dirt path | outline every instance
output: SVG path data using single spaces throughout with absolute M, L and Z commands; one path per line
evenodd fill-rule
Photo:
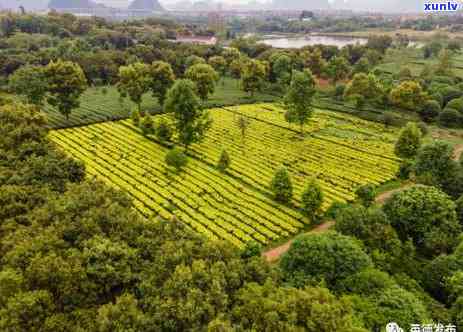
M 286 243 L 280 246 L 263 253 L 263 255 L 269 263 L 270 262 L 274 262 L 278 260 L 282 255 L 288 251 L 290 247 L 293 240 L 291 240 Z M 307 233 L 308 234 L 312 234 L 321 233 L 325 232 L 334 226 L 335 222 L 333 221 L 328 221 L 324 223 L 314 228 L 314 229 Z
M 454 153 L 454 160 L 459 161 L 459 159 L 463 152 L 463 144 L 459 144 L 455 146 Z
M 277 261 L 282 255 L 288 251 L 293 241 L 292 239 L 286 243 L 273 249 L 271 249 L 263 253 L 263 255 L 267 261 L 271 263 Z M 376 203 L 382 204 L 395 193 L 413 186 L 413 184 L 407 184 L 402 187 L 385 192 L 381 194 L 376 197 Z M 321 233 L 325 232 L 331 228 L 335 225 L 335 221 L 328 221 L 316 227 L 312 230 L 305 234 L 312 234 Z M 460 153 L 463 152 L 463 147 L 462 145 Z

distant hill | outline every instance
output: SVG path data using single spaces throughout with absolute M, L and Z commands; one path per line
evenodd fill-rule
M 45 10 L 47 7 L 49 0 L 0 0 L 2 8 L 6 9 L 10 9 L 17 10 L 21 5 L 27 10 L 25 11 L 40 10 Z
M 56 9 L 77 8 L 95 8 L 99 6 L 93 1 L 91 0 L 50 0 L 48 7 L 52 9 Z
M 158 11 L 162 11 L 164 10 L 162 6 L 160 4 L 158 0 L 135 0 L 129 5 L 129 9 L 134 10 L 139 10 Z
M 303 10 L 307 10 L 326 9 L 330 8 L 329 1 L 327 0 L 273 0 L 273 7 L 280 9 Z
M 373 1 L 369 0 L 348 0 L 343 3 L 340 1 L 334 1 L 333 6 L 337 8 L 341 7 L 359 11 L 367 11 L 390 12 L 417 12 L 422 11 L 423 5 L 424 0 L 377 0 Z

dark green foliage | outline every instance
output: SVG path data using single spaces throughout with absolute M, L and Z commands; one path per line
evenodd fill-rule
M 415 186 L 395 194 L 384 206 L 384 210 L 399 236 L 404 241 L 411 237 L 420 254 L 431 258 L 441 254 L 450 253 L 455 247 L 458 241 L 455 235 L 460 233 L 462 229 L 458 222 L 455 210 L 455 205 L 446 194 L 433 187 L 419 186 Z
M 293 284 L 300 286 L 324 280 L 329 288 L 336 288 L 337 283 L 341 282 L 346 278 L 364 269 L 372 266 L 371 260 L 357 241 L 349 237 L 333 232 L 321 234 L 304 235 L 297 238 L 292 244 L 289 250 L 282 258 L 280 265 L 288 281 Z
M 255 257 L 261 257 L 262 253 L 262 247 L 259 243 L 254 241 L 251 241 L 246 243 L 245 248 L 241 251 L 241 256 L 243 259 L 247 259 Z
M 346 85 L 344 84 L 337 84 L 335 89 L 334 92 L 334 97 L 338 100 L 343 100 L 344 92 L 345 94 Z
M 400 163 L 399 168 L 397 175 L 398 178 L 404 180 L 405 180 L 409 179 L 411 175 L 414 170 L 415 166 L 415 164 L 414 160 L 409 159 L 405 159 Z
M 370 185 L 369 184 L 361 186 L 360 187 L 356 189 L 355 193 L 358 201 L 363 205 L 367 207 L 371 206 L 374 202 L 376 197 L 376 189 L 374 185 Z
M 456 208 L 457 218 L 459 219 L 460 223 L 462 226 L 463 228 L 463 194 L 456 202 Z
M 422 122 L 418 122 L 417 125 L 421 132 L 422 136 L 423 137 L 427 136 L 429 132 L 429 129 L 427 125 L 425 124 L 427 123 Z
M 321 188 L 318 183 L 313 179 L 306 187 L 306 188 L 302 194 L 301 200 L 302 210 L 303 213 L 312 220 L 316 220 L 321 211 L 323 203 L 324 196 Z
M 176 147 L 172 149 L 166 154 L 165 159 L 167 165 L 173 167 L 178 171 L 186 165 L 188 161 L 187 157 L 183 151 Z
M 430 100 L 426 102 L 425 103 L 420 111 L 420 115 L 423 120 L 423 121 L 430 122 L 434 120 L 434 119 L 438 117 L 441 110 L 441 106 L 440 106 L 439 102 L 438 102 L 434 100 Z
M 228 168 L 229 167 L 231 162 L 230 157 L 227 151 L 226 150 L 222 150 L 219 160 L 217 164 L 217 168 L 222 172 L 225 172 Z
M 145 115 L 142 120 L 140 124 L 140 128 L 142 131 L 143 135 L 151 135 L 155 134 L 155 129 L 154 122 L 151 116 L 149 115 Z
M 438 121 L 441 126 L 449 128 L 456 128 L 461 127 L 462 123 L 462 117 L 459 111 L 456 110 L 451 108 L 445 108 L 440 114 L 438 118 Z
M 291 201 L 293 193 L 293 189 L 290 177 L 288 172 L 286 168 L 282 167 L 276 171 L 274 176 L 270 184 L 270 187 L 273 193 L 275 200 L 282 203 L 288 203 Z
M 207 113 L 200 108 L 200 102 L 195 93 L 196 86 L 192 81 L 186 80 L 177 80 L 173 86 L 168 92 L 164 107 L 165 113 L 171 113 L 179 136 L 179 140 L 187 149 L 190 144 L 198 142 L 202 140 L 211 123 Z
M 416 158 L 415 171 L 417 176 L 422 176 L 428 174 L 432 176 L 438 184 L 445 185 L 450 179 L 454 177 L 457 169 L 457 164 L 453 159 L 453 148 L 449 143 L 441 141 L 434 141 L 434 142 L 424 145 L 419 151 Z
M 459 98 L 463 96 L 463 92 L 458 89 L 458 88 L 452 86 L 448 86 L 439 90 L 438 93 L 442 95 L 443 101 L 443 105 L 445 106 L 453 99 Z
M 131 113 L 131 117 L 132 121 L 135 126 L 139 126 L 140 124 L 140 114 L 138 110 L 139 109 L 133 109 Z
M 157 123 L 155 127 L 156 137 L 162 142 L 167 142 L 171 140 L 173 135 L 173 129 L 171 125 L 166 119 L 162 118 L 161 118 L 159 122 Z
M 421 145 L 422 136 L 421 132 L 416 123 L 408 123 L 401 131 L 398 139 L 395 146 L 395 151 L 396 155 L 402 158 L 411 158 L 415 156 L 419 149 Z

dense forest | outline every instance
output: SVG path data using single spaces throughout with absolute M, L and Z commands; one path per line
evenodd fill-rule
M 115 23 L 98 18 L 79 19 L 71 15 L 52 12 L 45 16 L 0 14 L 0 331 L 384 331 L 387 324 L 395 321 L 405 330 L 416 324 L 446 331 L 463 327 L 463 159 L 459 150 L 463 121 L 463 77 L 459 63 L 463 62 L 460 41 L 436 35 L 419 49 L 411 45 L 408 36 L 371 35 L 366 44 L 341 47 L 319 45 L 285 50 L 272 48 L 251 38 L 235 38 L 225 47 L 175 43 L 176 35 L 209 35 L 208 28 L 156 19 Z M 305 152 L 312 143 L 326 165 L 340 156 L 349 155 L 330 169 L 311 159 L 276 159 Z M 263 252 L 296 234 L 300 233 L 277 262 L 268 262 Z M 214 214 L 228 200 L 237 200 L 244 211 L 227 207 L 227 217 Z M 200 186 L 212 177 L 218 189 L 209 196 Z M 329 222 L 335 225 L 328 231 L 304 234 L 315 226 Z M 207 197 L 212 210 L 190 201 L 194 195 Z M 411 53 L 415 67 L 402 66 L 400 61 Z M 394 173 L 392 180 L 370 168 L 383 169 Z M 386 196 L 378 195 L 396 182 L 400 185 Z M 171 197 L 167 188 L 183 191 L 187 183 L 188 191 Z M 153 202 L 153 212 L 140 202 L 140 197 Z M 298 165 L 291 163 L 314 164 L 323 171 Z M 160 152 L 165 156 L 165 168 L 158 165 Z M 249 210 L 261 211 L 256 218 Z

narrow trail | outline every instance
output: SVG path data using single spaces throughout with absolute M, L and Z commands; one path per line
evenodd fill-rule
M 263 257 L 270 263 L 278 261 L 282 255 L 288 251 L 293 241 L 292 239 L 284 244 L 275 248 L 269 250 L 263 253 Z M 413 184 L 407 184 L 402 187 L 385 192 L 381 194 L 376 197 L 376 202 L 379 204 L 384 204 L 386 200 L 392 196 L 395 193 L 413 186 Z M 323 233 L 329 230 L 335 225 L 334 221 L 330 220 L 316 227 L 312 230 L 305 234 L 312 234 Z M 463 145 L 461 148 L 463 152 Z

